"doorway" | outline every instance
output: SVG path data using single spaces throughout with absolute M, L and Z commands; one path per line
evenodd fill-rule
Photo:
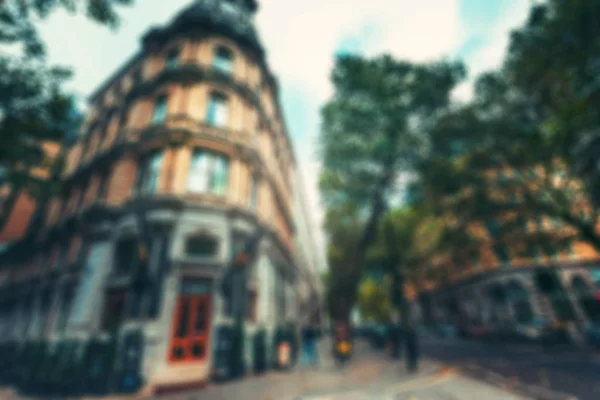
M 184 279 L 182 283 L 182 287 L 175 306 L 171 328 L 171 337 L 168 358 L 170 363 L 192 363 L 205 361 L 208 354 L 211 325 L 212 297 L 212 281 L 205 279 Z

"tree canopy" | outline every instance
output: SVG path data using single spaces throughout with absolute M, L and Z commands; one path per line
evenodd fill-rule
M 36 28 L 36 23 L 61 8 L 71 13 L 84 12 L 93 21 L 116 28 L 119 22 L 117 6 L 131 4 L 133 0 L 90 0 L 83 2 L 71 0 L 47 0 L 29 1 L 5 0 L 0 8 L 0 44 L 10 51 L 0 50 L 0 137 L 2 141 L 0 148 L 0 184 L 8 184 L 12 189 L 8 198 L 3 204 L 0 216 L 0 231 L 4 226 L 19 195 L 23 192 L 36 199 L 41 199 L 56 188 L 56 182 L 47 176 L 59 170 L 62 162 L 62 152 L 47 152 L 44 147 L 49 142 L 60 144 L 67 137 L 76 134 L 81 118 L 76 109 L 74 98 L 62 88 L 71 75 L 69 68 L 48 65 L 46 58 L 46 47 Z M 47 171 L 40 175 L 40 170 Z
M 356 205 L 363 229 L 363 239 L 355 249 L 360 270 L 387 260 L 407 273 L 416 272 L 413 278 L 418 282 L 434 277 L 442 283 L 472 269 L 476 263 L 490 269 L 494 264 L 484 253 L 490 248 L 500 263 L 510 263 L 514 256 L 534 261 L 540 253 L 554 257 L 578 240 L 600 250 L 599 216 L 600 192 L 597 164 L 600 147 L 600 40 L 600 3 L 594 0 L 548 0 L 532 7 L 526 23 L 511 34 L 509 48 L 501 68 L 480 75 L 476 80 L 473 99 L 465 104 L 452 104 L 449 93 L 465 72 L 460 64 L 441 63 L 425 65 L 397 62 L 386 56 L 368 60 L 354 56 L 339 60 L 332 75 L 336 94 L 324 110 L 321 140 L 323 167 L 321 190 L 327 206 L 333 209 L 347 201 Z M 409 171 L 416 178 L 409 188 L 413 208 L 420 211 L 414 221 L 405 220 L 392 235 L 401 251 L 396 251 L 382 239 L 382 219 L 398 178 Z M 372 246 L 365 256 L 361 251 Z
M 47 166 L 51 162 L 41 148 L 42 143 L 49 141 L 55 142 L 61 140 L 76 129 L 79 122 L 78 114 L 74 112 L 74 102 L 70 95 L 63 90 L 63 85 L 71 75 L 71 71 L 64 67 L 48 66 L 45 45 L 36 28 L 36 23 L 40 20 L 46 18 L 61 7 L 72 13 L 84 11 L 91 20 L 117 28 L 119 20 L 116 6 L 132 4 L 132 0 L 108 0 L 79 2 L 70 0 L 65 1 L 53 0 L 29 1 L 6 0 L 0 9 L 0 45 L 9 46 L 11 51 L 0 51 L 0 135 L 2 142 L 0 149 L 0 166 L 2 170 L 3 180 L 20 189 L 25 189 L 35 196 L 39 194 L 39 177 L 31 174 L 31 170 L 41 166 Z
M 424 133 L 434 117 L 442 112 L 450 103 L 450 92 L 465 74 L 462 64 L 443 62 L 420 65 L 395 60 L 389 56 L 382 56 L 371 59 L 351 55 L 338 57 L 331 77 L 334 88 L 334 95 L 322 110 L 322 127 L 319 139 L 323 168 L 320 183 L 322 197 L 332 216 L 351 207 L 357 224 L 353 231 L 345 233 L 353 236 L 352 241 L 344 244 L 342 252 L 349 258 L 343 273 L 347 288 L 345 296 L 353 300 L 360 277 L 365 254 L 369 246 L 375 240 L 380 218 L 388 208 L 390 199 L 398 190 L 397 183 L 403 174 L 413 170 L 426 145 Z M 350 310 L 349 303 L 337 312 L 340 318 L 348 318 Z M 339 251 L 339 245 L 332 244 L 331 251 Z

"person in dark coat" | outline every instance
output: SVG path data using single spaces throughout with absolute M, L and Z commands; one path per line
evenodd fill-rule
M 406 347 L 406 364 L 408 372 L 416 372 L 418 368 L 419 354 L 418 342 L 418 338 L 414 321 L 411 314 L 411 308 L 407 307 L 403 323 L 404 331 L 404 336 L 403 341 Z

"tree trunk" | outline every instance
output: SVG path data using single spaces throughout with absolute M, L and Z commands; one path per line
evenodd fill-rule
M 383 186 L 375 194 L 373 201 L 371 214 L 363 231 L 355 251 L 348 266 L 345 282 L 345 286 L 346 290 L 340 294 L 339 298 L 332 298 L 333 303 L 332 312 L 332 318 L 336 321 L 349 322 L 353 304 L 356 298 L 358 285 L 361 275 L 361 268 L 367 250 L 376 238 L 378 223 L 386 209 L 383 194 Z

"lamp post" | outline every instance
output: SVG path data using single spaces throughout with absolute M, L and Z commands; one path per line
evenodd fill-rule
M 238 253 L 234 254 L 231 264 L 224 273 L 221 289 L 222 293 L 232 301 L 235 325 L 230 356 L 230 369 L 232 377 L 239 377 L 243 375 L 245 370 L 244 353 L 244 328 L 247 300 L 247 271 L 249 266 L 255 259 L 260 242 L 265 232 L 264 228 L 260 228 L 257 233 L 246 242 L 243 247 Z

